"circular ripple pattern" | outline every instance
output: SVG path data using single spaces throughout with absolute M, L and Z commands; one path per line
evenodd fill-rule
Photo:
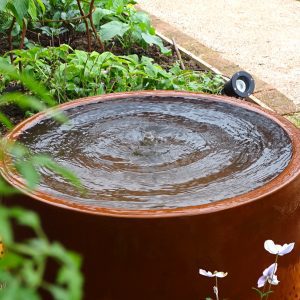
M 60 164 L 72 170 L 81 180 L 85 188 L 84 193 L 76 189 L 65 180 L 47 169 L 41 169 L 42 179 L 39 189 L 44 192 L 72 202 L 101 207 L 125 209 L 158 209 L 194 206 L 224 199 L 243 194 L 261 186 L 270 181 L 283 171 L 290 161 L 292 150 L 290 139 L 283 129 L 273 121 L 258 113 L 229 104 L 208 100 L 200 100 L 193 98 L 148 97 L 136 98 L 132 97 L 125 100 L 114 100 L 83 105 L 66 110 L 70 121 L 66 124 L 59 124 L 51 119 L 45 118 L 21 134 L 20 140 L 35 153 L 48 153 Z

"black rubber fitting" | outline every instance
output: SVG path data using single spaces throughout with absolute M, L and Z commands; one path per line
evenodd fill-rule
M 240 71 L 236 73 L 232 76 L 232 77 L 224 86 L 222 93 L 228 96 L 231 96 L 240 98 L 244 98 L 248 97 L 254 92 L 255 86 L 255 82 L 251 74 L 248 73 L 244 71 Z

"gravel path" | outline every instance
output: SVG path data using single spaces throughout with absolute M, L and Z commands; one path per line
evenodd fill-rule
M 300 2 L 295 0 L 209 0 L 139 0 L 138 2 L 141 8 L 178 28 L 185 33 L 193 37 L 206 46 L 221 53 L 223 57 L 228 59 L 272 85 L 300 106 Z

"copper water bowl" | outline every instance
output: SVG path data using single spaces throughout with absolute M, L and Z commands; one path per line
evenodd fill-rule
M 280 259 L 278 271 L 279 284 L 270 298 L 280 300 L 300 299 L 300 265 L 299 261 L 300 239 L 300 139 L 299 130 L 284 118 L 272 112 L 252 104 L 226 97 L 194 93 L 167 91 L 147 91 L 145 92 L 120 93 L 84 98 L 60 105 L 57 108 L 64 110 L 88 103 L 133 97 L 193 97 L 199 99 L 199 104 L 204 99 L 228 104 L 260 114 L 278 124 L 290 138 L 292 147 L 292 156 L 286 168 L 275 178 L 261 187 L 235 197 L 203 205 L 164 209 L 128 210 L 93 207 L 71 203 L 63 199 L 59 199 L 40 191 L 28 191 L 23 181 L 11 167 L 9 155 L 5 155 L 0 167 L 1 174 L 10 184 L 21 191 L 22 195 L 4 198 L 2 202 L 8 205 L 19 205 L 35 210 L 40 214 L 44 228 L 49 237 L 82 254 L 84 262 L 83 267 L 85 278 L 85 299 L 116 300 L 173 300 L 213 298 L 213 289 L 214 281 L 199 275 L 199 268 L 229 272 L 228 276 L 219 281 L 220 297 L 228 299 L 258 299 L 257 294 L 252 290 L 263 270 L 274 262 L 274 257 L 263 249 L 264 240 L 271 239 L 280 244 L 294 241 L 296 245 L 292 253 Z M 7 140 L 17 140 L 21 133 L 27 128 L 43 119 L 46 113 L 42 112 L 26 120 L 14 128 L 7 136 Z

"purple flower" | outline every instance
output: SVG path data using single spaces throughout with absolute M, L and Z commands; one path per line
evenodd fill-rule
M 279 282 L 276 275 L 275 274 L 277 270 L 277 263 L 274 263 L 271 265 L 263 271 L 263 275 L 259 278 L 257 284 L 258 288 L 259 288 L 263 287 L 266 283 L 267 282 L 273 285 L 278 285 Z
M 264 244 L 264 246 L 265 250 L 272 254 L 273 254 L 277 255 L 282 256 L 289 253 L 293 250 L 295 243 L 285 244 L 281 246 L 276 244 L 271 240 L 266 240 Z

